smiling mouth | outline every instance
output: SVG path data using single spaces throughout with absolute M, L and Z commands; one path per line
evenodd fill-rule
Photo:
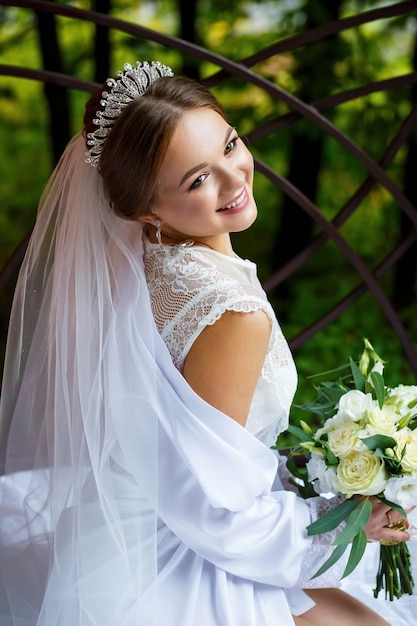
M 242 192 L 240 195 L 236 200 L 222 208 L 218 209 L 218 211 L 226 211 L 226 210 L 234 208 L 238 206 L 245 200 L 246 196 L 246 191 L 244 188 Z

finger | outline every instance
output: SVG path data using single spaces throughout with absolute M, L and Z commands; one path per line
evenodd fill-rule
M 406 531 L 401 531 L 386 527 L 381 529 L 380 536 L 380 542 L 386 542 L 399 543 L 407 541 L 410 539 L 410 534 Z
M 388 523 L 384 524 L 384 526 L 391 527 L 395 526 L 401 522 L 402 522 L 408 529 L 409 525 L 408 519 L 402 516 L 398 513 L 392 509 L 388 509 L 385 513 L 386 520 L 388 520 Z

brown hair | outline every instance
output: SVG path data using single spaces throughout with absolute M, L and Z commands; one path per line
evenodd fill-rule
M 136 219 L 141 216 L 149 214 L 157 196 L 159 173 L 169 144 L 179 122 L 186 111 L 198 108 L 210 108 L 226 119 L 224 111 L 214 96 L 205 88 L 197 82 L 182 76 L 176 77 L 161 77 L 147 89 L 144 95 L 134 100 L 123 109 L 106 140 L 100 157 L 99 168 L 116 214 L 127 219 Z M 90 98 L 87 104 L 84 119 L 84 134 L 95 131 L 97 127 L 92 123 L 100 106 L 102 88 Z

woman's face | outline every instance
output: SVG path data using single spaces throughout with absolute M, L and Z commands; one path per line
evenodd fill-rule
M 190 238 L 222 252 L 230 252 L 230 242 L 229 233 L 242 231 L 249 227 L 256 218 L 257 210 L 252 191 L 254 166 L 252 156 L 234 129 L 217 113 L 211 109 L 203 108 L 187 112 L 183 117 L 173 136 L 161 169 L 157 200 L 152 213 L 160 219 L 163 233 L 182 239 Z

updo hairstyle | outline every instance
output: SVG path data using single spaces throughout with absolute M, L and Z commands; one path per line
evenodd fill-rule
M 170 142 L 180 120 L 187 111 L 203 108 L 211 109 L 226 119 L 225 112 L 214 96 L 204 87 L 197 82 L 182 76 L 161 77 L 152 84 L 143 95 L 134 100 L 125 107 L 115 122 L 111 131 L 105 142 L 99 163 L 99 170 L 116 214 L 126 219 L 135 220 L 142 216 L 149 215 L 157 197 L 160 170 Z M 109 88 L 104 86 L 91 97 L 87 103 L 84 119 L 84 136 L 98 128 L 93 123 L 97 111 L 102 109 L 100 103 L 102 91 Z

